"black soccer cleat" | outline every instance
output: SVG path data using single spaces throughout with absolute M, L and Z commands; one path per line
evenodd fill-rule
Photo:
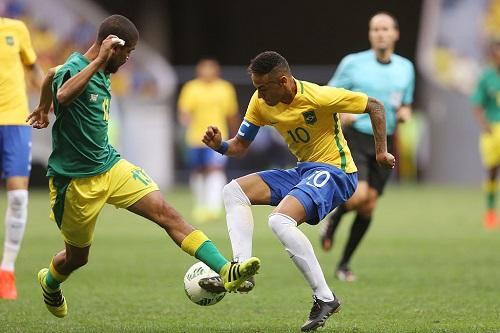
M 219 293 L 226 292 L 226 290 L 224 287 L 224 283 L 220 277 L 216 275 L 216 277 L 203 278 L 198 281 L 198 285 L 203 289 L 207 291 L 215 293 Z M 251 291 L 255 286 L 255 279 L 253 275 L 245 281 L 237 288 L 237 292 L 243 293 L 247 293 Z
M 306 332 L 315 330 L 319 327 L 323 327 L 326 321 L 332 314 L 340 311 L 341 304 L 336 296 L 333 301 L 329 302 L 325 302 L 319 299 L 315 296 L 313 296 L 313 305 L 310 312 L 308 320 L 301 326 L 301 331 Z

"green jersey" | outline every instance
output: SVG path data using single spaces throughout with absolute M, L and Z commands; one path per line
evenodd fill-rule
M 89 81 L 84 91 L 67 106 L 59 104 L 56 97 L 58 89 L 70 78 L 80 72 L 89 64 L 89 60 L 79 53 L 73 53 L 57 71 L 54 77 L 52 87 L 54 111 L 56 119 L 52 129 L 52 142 L 53 150 L 49 158 L 47 176 L 59 175 L 74 178 L 89 177 L 103 173 L 110 169 L 116 162 L 120 160 L 120 156 L 108 142 L 108 129 L 109 109 L 111 96 L 110 89 L 110 78 L 102 71 L 95 73 Z
M 490 67 L 484 71 L 478 83 L 475 91 L 472 97 L 472 103 L 481 107 L 485 110 L 485 114 L 486 120 L 490 123 L 495 123 L 500 122 L 500 75 L 495 67 Z

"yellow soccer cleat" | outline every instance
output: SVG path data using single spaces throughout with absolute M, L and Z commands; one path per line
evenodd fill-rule
M 257 257 L 253 257 L 241 263 L 233 263 L 235 262 L 228 263 L 221 269 L 220 275 L 224 283 L 224 287 L 226 291 L 232 292 L 236 291 L 245 281 L 257 273 L 260 267 L 260 261 Z
M 48 310 L 55 316 L 60 318 L 65 317 L 68 313 L 67 304 L 60 287 L 54 291 L 45 284 L 45 278 L 49 270 L 46 268 L 42 268 L 38 273 L 38 281 L 42 289 L 45 304 Z

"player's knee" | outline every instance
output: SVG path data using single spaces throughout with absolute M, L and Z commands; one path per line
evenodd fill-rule
M 73 270 L 75 270 L 86 265 L 88 262 L 88 256 L 72 256 L 68 258 L 67 259 L 67 265 Z
M 234 205 L 244 205 L 249 206 L 251 205 L 250 201 L 238 183 L 234 180 L 225 185 L 223 189 L 223 199 L 225 207 L 228 207 Z
M 8 203 L 10 212 L 13 217 L 20 219 L 25 215 L 27 209 L 28 201 L 28 190 L 13 190 L 8 192 Z
M 296 227 L 296 222 L 290 217 L 284 214 L 278 213 L 273 213 L 269 215 L 268 224 L 268 225 L 273 232 L 274 233 L 279 236 L 285 229 L 292 227 Z
M 358 207 L 357 212 L 364 217 L 369 218 L 372 216 L 375 209 L 376 203 L 375 201 L 368 200 Z
M 350 209 L 356 208 L 365 205 L 365 204 L 368 199 L 368 195 L 367 191 L 361 190 L 357 191 L 356 191 L 354 195 L 348 200 L 347 205 Z

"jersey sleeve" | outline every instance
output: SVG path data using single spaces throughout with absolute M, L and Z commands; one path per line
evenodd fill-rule
M 20 32 L 20 53 L 21 59 L 23 64 L 28 66 L 33 65 L 36 61 L 37 57 L 35 52 L 32 46 L 30 35 L 28 30 L 26 26 L 23 22 L 20 22 L 19 28 Z
M 57 67 L 56 66 L 56 71 L 53 79 L 52 88 L 53 96 L 56 96 L 58 90 L 66 81 L 79 72 L 79 69 L 74 64 L 70 62 L 66 62 L 66 63 Z M 54 103 L 56 103 L 57 99 L 54 99 Z
M 405 105 L 409 105 L 413 103 L 413 98 L 415 86 L 415 73 L 413 65 L 409 62 L 409 80 L 408 85 L 404 91 L 403 95 L 402 104 Z
M 486 98 L 485 81 L 485 76 L 483 75 L 480 79 L 476 85 L 476 87 L 471 97 L 471 101 L 473 105 L 478 106 L 484 107 L 486 102 Z
M 257 126 L 262 126 L 266 125 L 266 121 L 263 118 L 260 112 L 258 103 L 258 99 L 257 90 L 252 96 L 251 98 L 245 114 L 244 119 Z
M 328 83 L 328 86 L 334 87 L 338 87 L 348 89 L 352 89 L 352 82 L 350 70 L 350 57 L 348 56 L 342 59 L 336 70 L 334 74 Z
M 355 92 L 342 88 L 329 87 L 325 86 L 319 89 L 317 96 L 317 101 L 319 105 L 319 108 L 332 113 L 350 113 L 359 114 L 364 113 L 368 101 L 368 97 L 366 94 L 359 92 Z
M 194 107 L 194 100 L 192 97 L 192 93 L 193 89 L 191 83 L 189 82 L 182 87 L 179 97 L 178 102 L 178 109 L 182 112 L 191 113 Z

